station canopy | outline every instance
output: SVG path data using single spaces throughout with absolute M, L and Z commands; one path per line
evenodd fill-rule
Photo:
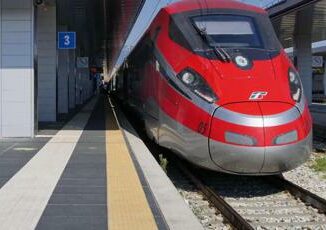
M 66 25 L 70 31 L 76 31 L 78 40 L 77 41 L 80 47 L 78 55 L 84 55 L 96 57 L 101 56 L 104 60 L 105 53 L 107 53 L 107 59 L 108 67 L 112 68 L 137 17 L 145 1 L 146 0 L 57 0 L 57 17 L 58 25 Z M 49 4 L 54 4 L 54 0 L 45 0 Z
M 311 27 L 312 42 L 318 42 L 326 40 L 326 0 L 289 0 L 285 1 L 281 1 L 277 4 L 268 9 L 271 18 L 276 31 L 282 44 L 286 48 L 293 47 L 294 35 L 295 33 L 296 23 L 298 23 L 297 17 L 299 12 L 306 11 L 306 15 L 312 15 L 312 22 L 307 21 L 307 23 L 298 25 L 304 27 Z

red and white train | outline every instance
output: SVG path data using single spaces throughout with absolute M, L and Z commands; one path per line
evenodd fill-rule
M 137 110 L 144 121 L 148 135 L 160 145 L 172 150 L 194 164 L 210 169 L 235 174 L 262 175 L 277 174 L 297 167 L 308 159 L 311 151 L 312 135 L 312 121 L 298 73 L 279 43 L 267 13 L 262 9 L 229 0 L 184 0 L 170 5 L 160 11 L 143 37 L 128 58 L 115 78 L 118 95 L 130 106 Z

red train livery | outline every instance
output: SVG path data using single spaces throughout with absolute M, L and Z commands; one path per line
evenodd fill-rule
M 260 175 L 277 174 L 297 167 L 308 159 L 311 151 L 312 133 L 312 123 L 299 75 L 280 45 L 268 16 L 265 10 L 234 1 L 226 0 L 209 0 L 203 1 L 185 0 L 170 5 L 160 11 L 141 40 L 130 55 L 115 78 L 118 95 L 130 106 L 137 110 L 145 124 L 147 134 L 160 145 L 170 149 L 194 164 L 213 170 L 236 174 Z

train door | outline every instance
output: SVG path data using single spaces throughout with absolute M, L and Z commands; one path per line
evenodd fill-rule
M 165 147 L 169 148 L 173 148 L 176 146 L 171 146 L 175 141 L 180 138 L 174 134 L 178 134 L 175 132 L 177 129 L 177 123 L 171 122 L 174 118 L 178 116 L 179 106 L 179 100 L 168 76 L 165 70 L 165 65 L 162 61 L 162 57 L 156 52 L 155 61 L 155 71 L 158 78 L 158 89 L 159 87 L 158 96 L 160 110 L 159 117 L 159 124 L 160 124 L 158 136 L 159 144 Z M 171 117 L 173 119 L 167 119 Z

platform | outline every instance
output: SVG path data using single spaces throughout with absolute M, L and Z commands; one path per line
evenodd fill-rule
M 114 108 L 107 98 L 101 97 L 92 100 L 74 117 L 63 126 L 46 126 L 34 139 L 4 139 L 0 141 L 0 229 L 44 229 L 48 230 L 57 229 L 111 229 L 203 229 L 198 221 L 167 177 L 118 108 Z

